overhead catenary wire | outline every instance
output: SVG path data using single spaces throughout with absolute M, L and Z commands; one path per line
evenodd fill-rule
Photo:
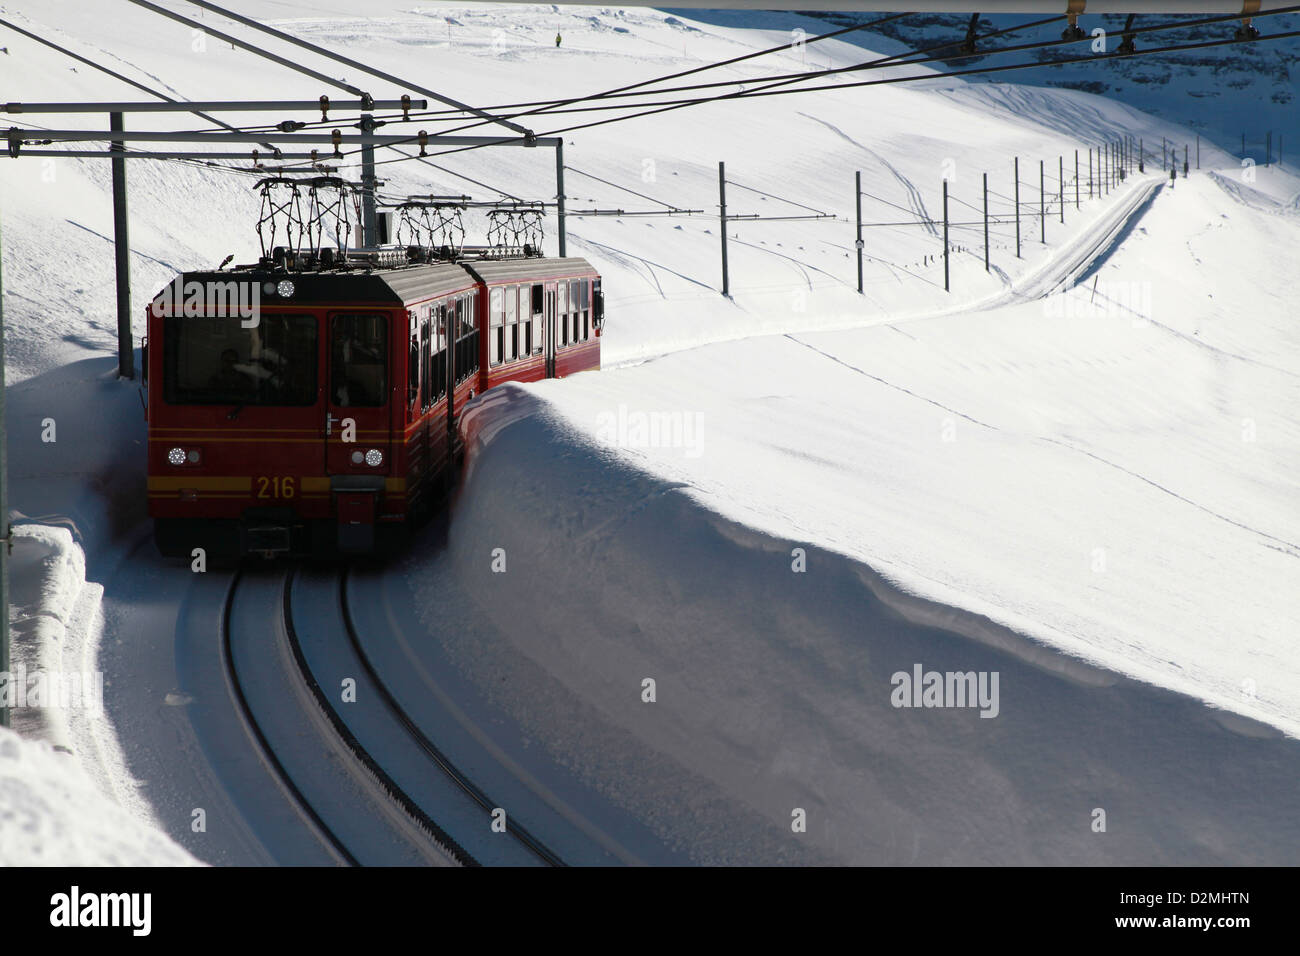
M 645 194 L 594 175 L 566 164 L 565 171 L 574 173 L 596 181 L 666 207 L 672 210 L 679 209 L 675 205 L 668 203 Z
M 74 60 L 114 78 L 132 87 L 166 102 L 175 103 L 183 102 L 153 89 L 145 84 L 130 78 L 48 39 L 18 26 L 10 21 L 0 18 L 0 25 L 50 48 Z M 238 128 L 204 112 L 195 110 L 195 114 L 216 125 L 231 131 L 238 131 Z M 275 147 L 267 143 L 261 143 L 268 149 L 274 152 Z
M 526 136 L 531 136 L 531 131 L 504 118 L 494 116 L 480 108 L 460 102 L 445 95 L 409 82 L 398 77 L 279 30 L 205 0 L 187 0 L 195 5 L 228 18 L 271 36 L 376 77 L 434 98 L 455 108 L 481 117 L 483 121 L 499 124 Z M 128 0 L 134 3 L 152 6 L 147 0 Z
M 717 102 L 780 95 L 823 92 L 911 82 L 932 81 L 949 77 L 974 75 L 1058 66 L 1082 62 L 1102 62 L 1118 56 L 1113 53 L 1104 55 L 1090 55 L 1039 62 L 1020 63 L 963 70 L 944 71 L 906 76 L 802 88 L 749 91 L 656 104 L 652 109 L 551 130 L 539 135 L 554 136 L 683 108 Z M 1123 55 L 1126 60 L 1136 57 L 1224 46 L 1242 42 L 1235 39 L 1218 40 L 1145 49 Z M 1280 33 L 1264 34 L 1249 42 L 1255 43 L 1300 36 L 1300 31 L 1288 31 Z M 453 148 L 430 154 L 435 157 L 482 148 L 478 145 Z M 971 56 L 990 55 L 999 51 L 978 52 Z M 1162 29 L 1176 29 L 1186 24 L 1167 25 Z M 1060 41 L 1051 41 L 1038 46 L 1058 45 Z M 1300 7 L 1289 7 L 1275 12 L 1287 12 Z M 630 109 L 653 104 L 634 104 Z M 1216 20 L 1231 20 L 1237 17 L 1224 17 Z M 606 109 L 610 107 L 594 107 L 590 109 Z M 382 160 L 386 163 L 396 160 Z

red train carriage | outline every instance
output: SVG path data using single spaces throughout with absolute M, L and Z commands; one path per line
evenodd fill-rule
M 181 275 L 150 304 L 145 362 L 148 387 L 148 497 L 160 551 L 188 558 L 196 547 L 223 559 L 246 553 L 306 555 L 382 551 L 402 541 L 412 521 L 430 513 L 453 477 L 461 450 L 457 424 L 462 406 L 481 391 L 507 380 L 528 381 L 599 367 L 599 330 L 604 316 L 598 274 L 582 259 L 518 258 L 360 268 L 354 259 L 344 268 L 297 272 L 260 266 Z

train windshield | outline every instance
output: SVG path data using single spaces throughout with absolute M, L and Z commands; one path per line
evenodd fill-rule
M 331 402 L 342 407 L 375 407 L 384 405 L 387 400 L 387 344 L 388 316 L 377 313 L 335 314 L 331 321 Z
M 239 317 L 167 317 L 164 329 L 164 397 L 169 404 L 215 404 L 289 406 L 310 406 L 317 401 L 317 319 L 308 315 L 269 315 L 264 312 L 255 328 L 244 328 Z

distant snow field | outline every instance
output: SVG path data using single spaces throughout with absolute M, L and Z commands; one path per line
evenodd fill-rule
M 713 863 L 1290 863 L 1300 849 L 1295 780 L 1300 768 L 1300 338 L 1290 277 L 1300 237 L 1300 181 L 1290 164 L 1252 169 L 1203 139 L 1200 170 L 1169 183 L 1156 161 L 1103 198 L 1088 199 L 1087 149 L 1123 135 L 1184 144 L 1196 134 L 1130 103 L 1040 85 L 1036 71 L 1009 85 L 949 80 L 717 104 L 564 134 L 569 209 L 705 209 L 705 216 L 569 217 L 568 250 L 598 267 L 608 296 L 602 372 L 492 391 L 469 406 L 470 458 L 442 549 L 428 533 L 389 573 L 390 591 L 424 630 L 388 662 L 415 671 L 450 668 L 505 754 L 547 754 L 541 789 L 554 795 L 591 791 L 652 835 L 628 856 Z M 134 385 L 112 379 L 115 320 L 109 168 L 100 160 L 7 160 L 0 186 L 12 508 L 22 515 L 13 614 L 39 667 L 105 671 L 104 713 L 26 713 L 20 728 L 43 743 L 0 732 L 0 864 L 172 864 L 240 858 L 188 831 L 187 783 L 205 758 L 185 720 L 166 628 L 190 610 L 194 576 L 154 559 L 141 503 L 144 429 Z M 239 11 L 483 107 L 591 93 L 779 44 L 825 23 L 776 13 L 749 27 L 645 9 L 431 4 L 243 0 Z M 133 7 L 19 0 L 5 16 L 172 97 L 317 99 L 319 84 Z M 256 258 L 254 177 L 184 163 L 129 163 L 134 314 L 176 271 Z M 555 199 L 552 153 L 500 149 L 382 166 L 386 192 Z M 6 36 L 7 101 L 139 99 L 142 94 L 19 36 Z M 823 210 L 831 219 L 729 224 L 730 298 L 721 296 L 717 162 L 727 162 L 729 212 L 781 217 Z M 1015 158 L 1020 158 L 1023 259 L 1010 222 L 994 222 L 988 272 L 978 220 L 985 172 L 994 216 L 1009 217 Z M 866 229 L 863 295 L 855 291 L 854 172 L 861 171 L 867 222 L 928 221 L 929 225 Z M 865 46 L 834 39 L 807 50 L 818 65 L 846 66 L 874 56 Z M 795 51 L 727 67 L 718 79 L 790 72 L 804 61 Z M 939 226 L 947 177 L 954 251 L 946 293 Z M 598 113 L 527 117 L 538 134 L 588 121 Z M 25 126 L 83 126 L 103 117 L 30 115 Z M 125 590 L 126 566 L 145 568 L 148 590 Z M 1040 159 L 1050 204 L 1045 223 L 1038 219 Z M 1074 152 L 1084 159 L 1080 209 L 1074 203 Z M 131 128 L 167 128 L 168 119 L 138 113 Z M 159 633 L 131 632 L 133 603 Z M 377 97 L 405 92 L 347 75 Z M 57 420 L 58 441 L 42 441 L 45 418 Z

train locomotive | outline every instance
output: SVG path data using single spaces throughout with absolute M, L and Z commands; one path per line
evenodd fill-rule
M 401 547 L 414 524 L 433 513 L 456 477 L 464 448 L 458 427 L 460 411 L 477 394 L 508 381 L 529 382 L 599 368 L 604 309 L 600 275 L 582 258 L 545 258 L 528 249 L 515 256 L 459 250 L 454 257 L 412 247 L 300 258 L 281 247 L 252 265 L 180 274 L 149 303 L 143 360 L 148 428 L 148 505 L 158 548 L 164 555 L 234 559 L 246 554 L 303 556 L 382 553 Z

